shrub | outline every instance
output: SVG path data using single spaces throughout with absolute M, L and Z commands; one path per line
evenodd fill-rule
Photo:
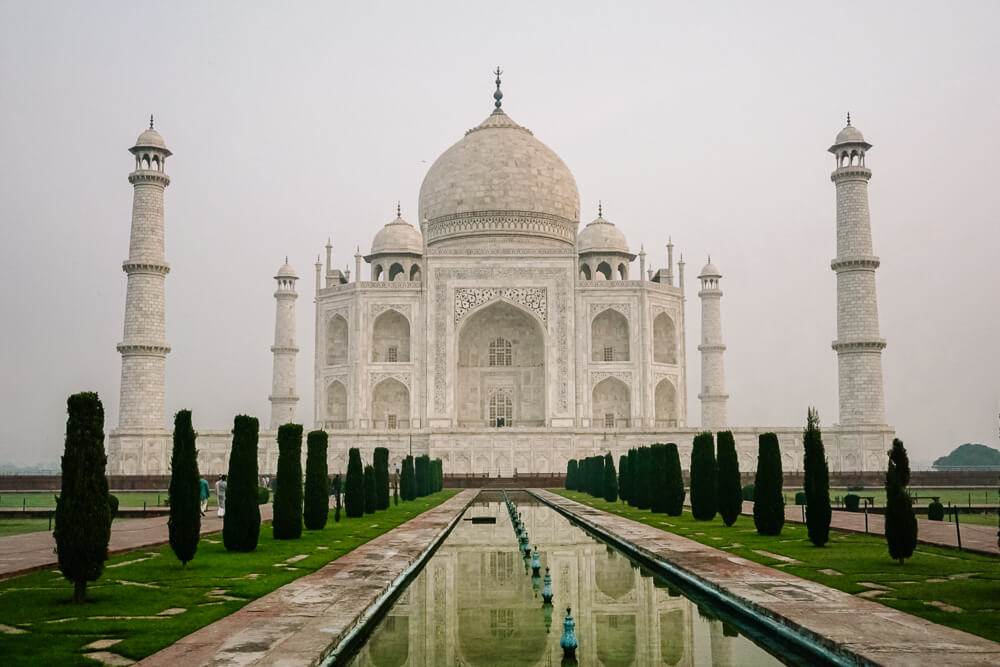
M 650 502 L 650 510 L 654 513 L 666 513 L 669 505 L 667 484 L 665 484 L 667 473 L 667 445 L 657 443 L 650 447 L 651 478 L 652 482 Z
M 364 515 L 364 490 L 363 469 L 359 450 L 355 448 L 350 448 L 344 495 L 345 514 L 349 518 L 356 518 Z
M 170 509 L 168 524 L 169 543 L 175 555 L 184 567 L 195 555 L 200 537 L 200 476 L 198 468 L 196 450 L 196 435 L 192 426 L 191 411 L 181 410 L 175 416 L 171 465 L 171 477 L 169 485 Z
M 717 433 L 717 463 L 718 467 L 717 486 L 718 509 L 726 526 L 731 526 L 740 515 L 742 508 L 742 491 L 738 457 L 734 439 L 730 430 Z
M 258 543 L 260 526 L 260 512 L 257 500 L 259 422 L 256 418 L 243 415 L 234 417 L 233 440 L 226 482 L 225 512 L 223 526 L 223 540 L 226 550 L 240 552 L 254 551 Z
M 377 486 L 375 470 L 371 464 L 364 466 L 363 474 L 364 496 L 364 513 L 371 514 L 375 512 L 377 508 Z
M 401 496 L 404 501 L 410 501 L 416 499 L 415 476 L 413 457 L 411 455 L 404 458 L 401 472 L 400 489 Z
M 685 489 L 678 449 L 676 443 L 667 443 L 666 448 L 666 464 L 664 484 L 666 491 L 666 513 L 671 516 L 680 516 L 683 510 L 685 495 Z
M 618 498 L 618 488 L 617 477 L 611 453 L 607 453 L 604 458 L 603 468 L 604 472 L 604 499 L 608 502 L 616 502 Z
M 376 509 L 382 510 L 389 508 L 389 473 L 388 466 L 389 450 L 384 447 L 375 447 L 373 455 L 373 466 L 375 473 L 376 499 Z
M 716 511 L 717 492 L 716 488 L 717 474 L 714 449 L 714 439 L 711 432 L 703 432 L 694 437 L 691 461 L 691 510 L 693 517 L 697 520 L 708 521 L 715 517 Z
M 110 536 L 110 509 L 107 479 L 105 474 L 106 458 L 104 450 L 103 407 L 96 393 L 85 392 L 69 396 L 67 401 L 68 413 L 64 454 L 62 458 L 61 491 L 56 503 L 54 535 L 59 568 L 65 578 L 74 584 L 73 603 L 84 603 L 87 582 L 97 580 L 102 574 Z
M 783 477 L 782 473 L 779 442 L 775 433 L 764 433 L 759 436 L 759 447 L 757 468 L 755 482 L 754 523 L 759 534 L 775 536 L 780 535 L 784 520 L 784 500 L 782 492 Z
M 936 521 L 941 521 L 944 519 L 945 511 L 944 505 L 938 501 L 933 501 L 928 506 L 928 519 Z
M 814 407 L 807 410 L 807 425 L 803 435 L 804 455 L 804 492 L 796 495 L 796 504 L 805 504 L 807 529 L 810 541 L 816 546 L 823 546 L 829 541 L 829 530 L 832 514 L 829 492 L 829 472 L 820 430 L 818 415 Z
M 576 490 L 576 479 L 578 471 L 578 463 L 576 459 L 570 459 L 567 464 L 567 470 L 565 486 L 566 490 Z
M 270 498 L 270 493 L 267 488 L 262 486 L 258 486 L 257 491 L 257 501 L 258 505 L 260 505 L 268 503 Z
M 746 485 L 742 487 L 742 499 L 745 501 L 749 501 L 753 502 L 755 495 L 755 485 L 751 483 Z
M 910 474 L 907 453 L 902 441 L 896 438 L 889 453 L 889 462 L 886 477 L 886 505 L 885 530 L 890 556 L 901 564 L 913 554 L 916 544 L 918 528 L 917 521 L 912 508 L 912 501 L 907 490 Z
M 795 493 L 794 500 L 794 505 L 807 505 L 807 494 L 803 491 L 799 491 Z
M 277 440 L 279 452 L 274 490 L 272 531 L 274 539 L 299 539 L 302 531 L 302 486 L 301 447 L 302 425 L 289 423 L 279 426 L 277 434 Z
M 848 494 L 843 497 L 844 506 L 846 511 L 855 512 L 859 511 L 860 501 L 860 497 L 855 494 Z
M 327 458 L 328 442 L 328 434 L 322 430 L 315 430 L 308 433 L 307 438 L 307 449 L 303 516 L 306 529 L 319 530 L 325 527 L 328 520 L 329 500 L 330 491 L 329 487 Z

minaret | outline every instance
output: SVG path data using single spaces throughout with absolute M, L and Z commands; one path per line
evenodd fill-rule
M 879 335 L 875 272 L 881 261 L 873 253 L 868 197 L 868 183 L 872 173 L 865 165 L 866 152 L 871 148 L 858 129 L 852 126 L 848 114 L 847 125 L 837 136 L 834 144 L 828 150 L 835 155 L 836 167 L 830 176 L 836 187 L 837 211 L 837 257 L 830 263 L 837 276 L 837 339 L 832 346 L 838 355 L 839 412 L 840 426 L 885 425 L 881 352 L 887 344 Z
M 165 171 L 165 161 L 171 154 L 160 134 L 154 128 L 151 116 L 150 127 L 140 134 L 134 146 L 128 150 L 135 156 L 135 169 L 128 178 L 134 189 L 129 252 L 128 258 L 123 264 L 127 282 L 123 341 L 116 346 L 122 357 L 118 431 L 163 431 L 165 427 L 164 403 L 165 361 L 170 349 L 165 340 L 165 311 L 164 284 L 169 268 L 164 256 L 164 189 L 171 182 Z
M 727 426 L 726 402 L 729 396 L 725 392 L 725 378 L 723 354 L 726 348 L 723 342 L 721 320 L 721 298 L 723 294 L 719 286 L 720 271 L 711 263 L 710 255 L 708 261 L 698 278 L 701 282 L 701 289 L 698 294 L 702 301 L 702 343 L 697 347 L 701 354 L 702 391 L 698 396 L 702 405 L 701 428 L 715 430 Z
M 299 279 L 285 257 L 285 265 L 279 269 L 275 278 L 278 287 L 274 295 L 276 301 L 275 340 L 271 350 L 273 354 L 273 370 L 272 391 L 269 397 L 271 404 L 271 414 L 270 427 L 273 431 L 283 424 L 295 422 L 296 406 L 299 398 L 296 392 L 296 374 L 295 370 L 296 356 L 299 349 L 295 342 L 295 302 L 298 296 L 295 290 L 295 281 Z

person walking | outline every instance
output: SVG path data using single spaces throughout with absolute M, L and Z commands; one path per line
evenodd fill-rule
M 216 490 L 218 506 L 218 517 L 224 517 L 225 511 L 226 490 L 227 486 L 226 475 L 220 475 L 216 484 Z
M 204 516 L 208 507 L 208 502 L 210 495 L 210 488 L 207 480 L 202 477 L 200 480 L 200 502 L 201 500 L 200 508 L 201 516 Z

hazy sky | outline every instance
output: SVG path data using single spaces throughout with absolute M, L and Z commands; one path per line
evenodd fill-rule
M 229 428 L 235 413 L 269 415 L 274 311 L 274 274 L 286 254 L 300 275 L 298 313 L 300 421 L 313 420 L 313 263 L 330 235 L 337 266 L 353 268 L 355 246 L 367 253 L 374 232 L 393 218 L 397 199 L 413 224 L 421 179 L 433 160 L 492 111 L 493 67 L 503 67 L 504 109 L 562 157 L 577 178 L 585 224 L 595 217 L 599 198 L 636 253 L 644 243 L 652 267 L 663 266 L 668 234 L 687 260 L 688 422 L 698 424 L 700 310 L 695 277 L 709 252 L 721 271 L 730 421 L 735 425 L 800 425 L 813 404 L 827 426 L 837 421 L 835 276 L 828 266 L 835 253 L 834 158 L 826 152 L 849 111 L 868 141 L 874 250 L 883 260 L 877 276 L 888 419 L 916 460 L 927 460 L 967 440 L 997 446 L 1000 405 L 999 201 L 1000 2 L 673 3 L 547 2 L 263 3 L 0 2 L 0 247 L 8 280 L 1 294 L 0 462 L 57 461 L 62 450 L 67 395 L 96 389 L 105 403 L 107 431 L 117 426 L 121 339 L 132 194 L 130 148 L 152 114 L 171 151 L 166 199 L 167 315 L 167 416 L 190 407 L 198 428 Z

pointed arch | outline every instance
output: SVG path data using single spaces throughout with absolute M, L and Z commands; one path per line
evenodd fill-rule
M 597 265 L 594 277 L 595 280 L 603 280 L 608 281 L 612 280 L 612 270 L 608 262 L 602 262 Z M 602 276 L 599 279 L 598 275 Z
M 623 262 L 617 266 L 618 279 L 623 281 L 628 279 L 628 265 Z
M 343 316 L 336 314 L 328 320 L 326 328 L 326 362 L 328 366 L 348 364 L 349 352 L 349 329 L 347 321 Z
M 667 379 L 663 379 L 656 386 L 654 395 L 655 415 L 656 425 L 659 427 L 676 427 L 678 423 L 677 396 L 676 388 L 671 380 Z
M 592 280 L 592 276 L 590 266 L 585 263 L 580 266 L 580 279 L 586 281 Z
M 629 323 L 625 316 L 616 310 L 608 308 L 594 318 L 591 325 L 591 362 L 610 362 L 629 361 Z
M 678 356 L 676 327 L 673 320 L 667 313 L 662 312 L 653 321 L 653 359 L 655 363 L 676 364 Z
M 397 262 L 392 264 L 389 269 L 388 274 L 388 281 L 406 280 L 406 274 L 402 264 Z
M 372 327 L 372 363 L 406 363 L 411 360 L 410 335 L 410 324 L 406 317 L 394 309 L 387 309 L 375 318 Z
M 325 421 L 329 423 L 329 428 L 346 428 L 347 418 L 347 393 L 345 385 L 338 380 L 334 380 L 327 385 L 326 394 L 326 417 Z
M 372 398 L 372 423 L 375 428 L 408 428 L 410 416 L 410 398 L 409 389 L 401 382 L 393 378 L 388 378 L 378 383 L 373 389 Z
M 419 264 L 414 263 L 410 270 L 409 280 L 415 282 L 421 281 L 421 270 Z
M 631 417 L 631 397 L 629 388 L 623 381 L 615 377 L 607 377 L 594 387 L 592 394 L 592 419 L 595 426 L 605 428 L 612 428 L 627 424 Z

